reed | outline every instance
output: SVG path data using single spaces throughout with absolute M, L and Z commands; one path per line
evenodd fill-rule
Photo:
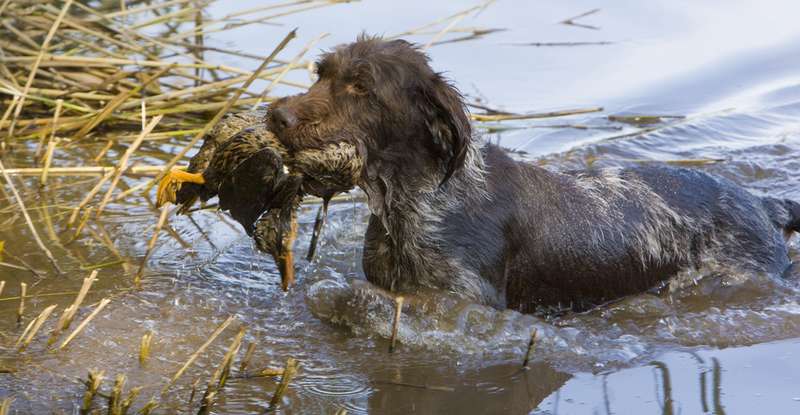
M 20 352 L 24 351 L 31 342 L 37 333 L 44 323 L 49 317 L 52 312 L 56 307 L 56 305 L 52 305 L 45 308 L 33 322 L 32 321 L 33 325 L 26 337 L 20 336 L 20 337 L 15 345 Z
M 134 278 L 134 285 L 137 289 L 140 288 L 142 278 L 146 264 L 150 257 L 157 241 L 160 232 L 165 223 L 170 211 L 168 207 L 163 207 L 162 209 L 157 223 L 152 236 L 148 243 L 148 245 L 145 254 L 140 263 L 139 268 Z
M 250 342 L 243 357 L 241 361 L 238 369 L 238 373 L 243 373 L 245 372 L 254 353 L 255 352 L 256 344 L 255 342 Z M 0 294 L 2 291 L 2 285 L 0 285 Z
M 297 360 L 292 357 L 288 358 L 279 384 L 269 403 L 269 408 L 274 409 L 280 402 L 288 389 L 290 383 L 296 374 L 299 368 L 299 364 Z
M 115 379 L 115 381 L 108 399 L 108 415 L 121 415 L 122 411 L 122 395 L 126 378 L 125 374 L 118 374 Z
M 35 59 L 29 72 L 29 75 L 19 99 L 14 110 L 12 121 L 8 129 L 8 136 L 13 136 L 16 122 L 22 111 L 27 96 L 46 51 L 56 32 L 73 2 L 73 0 L 67 0 L 60 12 L 57 19 L 52 25 L 40 48 L 39 52 Z
M 159 405 L 158 401 L 153 398 L 152 398 L 138 411 L 138 415 L 150 415 Z
M 166 393 L 169 389 L 185 372 L 205 350 L 229 325 L 235 321 L 235 316 L 229 316 L 211 335 L 206 342 L 201 345 L 189 358 L 178 370 L 166 385 L 161 390 L 162 395 Z
M 12 397 L 7 397 L 0 401 L 0 415 L 8 415 L 10 411 L 14 398 Z
M 51 251 L 43 243 L 25 207 L 24 203 L 15 186 L 6 171 L 2 161 L 0 161 L 0 170 L 10 188 L 19 208 L 22 213 L 27 225 L 40 249 L 42 250 L 50 261 L 56 271 L 60 274 L 62 273 Z
M 140 343 L 139 362 L 142 367 L 146 366 L 147 361 L 150 355 L 152 339 L 153 335 L 152 331 L 147 331 L 143 336 Z
M 111 300 L 107 298 L 101 300 L 99 304 L 95 308 L 75 329 L 61 344 L 58 349 L 62 350 L 88 325 L 91 320 L 95 318 L 103 308 L 105 308 Z
M 128 168 L 128 161 L 131 156 L 137 149 L 142 142 L 145 136 L 151 132 L 161 120 L 164 117 L 160 115 L 153 118 L 143 130 L 140 135 L 128 148 L 121 158 L 116 168 L 110 185 L 97 209 L 96 217 L 100 217 L 105 207 L 111 198 L 114 190 L 119 182 L 123 172 Z
M 21 324 L 23 318 L 25 307 L 25 299 L 27 291 L 27 283 L 21 282 L 20 285 L 20 294 L 19 298 L 20 300 L 19 305 L 17 311 L 16 321 L 18 325 Z
M 81 415 L 85 415 L 91 413 L 92 404 L 95 396 L 96 396 L 104 378 L 104 371 L 93 369 L 89 371 L 88 378 L 85 384 L 86 388 L 80 409 Z
M 216 398 L 220 391 L 224 386 L 229 375 L 233 359 L 240 349 L 242 341 L 246 332 L 246 328 L 242 327 L 238 333 L 234 338 L 227 352 L 210 378 L 208 382 L 207 388 L 202 400 L 198 414 L 208 414 Z
M 56 340 L 58 336 L 63 330 L 67 330 L 71 324 L 75 315 L 85 298 L 89 290 L 95 281 L 98 274 L 97 269 L 91 272 L 89 277 L 84 278 L 82 285 L 75 299 L 71 305 L 65 308 L 59 320 L 53 329 L 48 344 L 53 344 Z
M 390 340 L 389 353 L 394 353 L 396 346 L 396 340 L 398 332 L 400 319 L 402 313 L 402 309 L 404 301 L 404 296 L 397 296 L 395 299 L 395 307 L 393 320 L 392 329 Z

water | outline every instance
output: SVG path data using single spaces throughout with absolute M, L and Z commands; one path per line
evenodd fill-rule
M 188 251 L 175 239 L 163 235 L 149 265 L 143 289 L 135 292 L 119 267 L 104 268 L 86 303 L 113 295 L 111 303 L 64 352 L 44 352 L 41 339 L 22 356 L 5 347 L 0 355 L 0 367 L 17 369 L 15 374 L 0 374 L 0 397 L 14 395 L 19 413 L 73 412 L 85 388 L 77 381 L 92 367 L 104 369 L 108 377 L 125 372 L 130 386 L 144 386 L 137 408 L 158 391 L 224 318 L 234 314 L 238 322 L 221 336 L 161 401 L 164 413 L 186 411 L 192 382 L 203 385 L 241 323 L 248 326 L 246 341 L 258 344 L 251 368 L 278 367 L 291 355 L 303 364 L 279 411 L 286 413 L 333 413 L 341 406 L 354 413 L 743 413 L 796 413 L 800 408 L 798 351 L 800 346 L 800 271 L 783 282 L 728 273 L 714 278 L 683 274 L 669 289 L 634 296 L 585 313 L 542 318 L 494 310 L 429 293 L 411 299 L 401 321 L 398 352 L 387 354 L 392 301 L 360 279 L 360 245 L 368 213 L 358 192 L 351 199 L 334 204 L 315 262 L 298 261 L 298 285 L 288 294 L 281 293 L 276 269 L 233 222 L 208 211 L 192 215 L 199 229 L 186 216 L 172 219 L 173 230 L 193 248 Z M 660 1 L 648 2 L 548 1 L 527 3 L 500 0 L 459 26 L 508 29 L 476 40 L 432 46 L 433 67 L 445 71 L 469 97 L 489 106 L 519 112 L 603 106 L 604 112 L 558 119 L 480 126 L 487 139 L 519 152 L 517 156 L 551 169 L 628 165 L 643 160 L 715 159 L 721 162 L 695 166 L 738 182 L 755 193 L 800 199 L 800 43 L 796 17 L 800 3 L 789 1 Z M 470 7 L 473 2 L 415 2 L 365 2 L 341 4 L 282 17 L 279 26 L 259 26 L 213 35 L 207 44 L 263 54 L 292 27 L 300 27 L 300 37 L 284 54 L 290 58 L 318 33 L 331 32 L 314 50 L 353 40 L 360 31 L 391 35 Z M 17 295 L 22 280 L 36 293 L 74 292 L 87 272 L 79 266 L 116 260 L 103 245 L 86 233 L 70 244 L 68 233 L 56 244 L 47 230 L 49 221 L 59 233 L 66 215 L 93 182 L 63 177 L 42 193 L 29 180 L 25 201 L 67 274 L 34 278 L 27 272 L 0 268 L 7 285 L 3 297 Z M 152 210 L 138 199 L 113 206 L 94 232 L 107 231 L 123 258 L 142 258 L 154 221 Z M 231 379 L 214 408 L 215 413 L 251 413 L 265 410 L 275 386 L 274 378 Z M 20 218 L 0 229 L 9 251 L 42 270 L 48 270 Z M 0 301 L 2 345 L 10 346 L 22 330 L 14 324 L 17 301 Z M 681 116 L 651 126 L 609 122 L 607 115 L 634 113 Z M 67 305 L 73 294 L 28 300 L 26 321 L 50 304 Z M 150 329 L 155 335 L 151 362 L 142 369 L 137 362 L 140 337 Z M 216 17 L 262 3 L 254 0 L 212 4 L 208 12 Z M 306 248 L 316 206 L 304 207 L 298 251 Z M 516 42 L 614 42 L 608 45 L 559 47 L 515 46 Z M 519 368 L 533 328 L 539 333 L 530 370 Z M 602 10 L 577 22 L 599 27 L 595 30 L 556 23 L 594 8 Z M 225 58 L 224 62 L 253 68 L 257 61 Z M 82 155 L 73 153 L 53 163 L 68 166 Z M 27 156 L 19 153 L 6 164 L 25 165 Z M 291 79 L 309 84 L 306 72 L 296 72 Z M 13 208 L 0 212 L 0 222 L 13 218 Z M 556 124 L 580 125 L 588 128 L 540 128 Z M 792 241 L 792 257 L 798 261 L 797 240 Z M 424 44 L 432 35 L 409 37 Z M 161 159 L 154 144 L 147 155 Z M 111 161 L 125 148 L 115 148 Z

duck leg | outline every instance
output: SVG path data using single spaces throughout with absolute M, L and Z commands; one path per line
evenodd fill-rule
M 159 207 L 168 202 L 174 203 L 176 200 L 176 195 L 181 183 L 186 182 L 200 184 L 204 184 L 205 181 L 201 173 L 191 173 L 178 169 L 171 169 L 159 183 L 157 191 L 157 199 L 156 206 Z
M 312 261 L 315 255 L 316 250 L 321 232 L 327 217 L 328 206 L 332 196 L 326 196 L 323 200 L 322 206 L 318 210 L 315 222 L 311 239 L 309 245 L 308 252 L 306 258 L 308 261 Z

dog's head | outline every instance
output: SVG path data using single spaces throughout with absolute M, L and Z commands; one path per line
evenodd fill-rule
M 318 79 L 306 93 L 281 99 L 271 104 L 267 117 L 268 127 L 292 153 L 344 143 L 354 146 L 363 162 L 359 183 L 363 187 L 376 189 L 383 196 L 399 183 L 440 184 L 445 182 L 463 165 L 471 135 L 471 127 L 459 92 L 440 74 L 431 69 L 426 55 L 413 45 L 403 40 L 390 40 L 361 36 L 356 42 L 338 47 L 322 56 L 317 64 Z

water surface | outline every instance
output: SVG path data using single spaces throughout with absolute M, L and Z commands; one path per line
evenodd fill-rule
M 198 411 L 186 404 L 194 381 L 204 384 L 240 324 L 248 325 L 246 341 L 258 344 L 251 368 L 278 367 L 291 355 L 303 366 L 279 410 L 285 413 L 333 413 L 342 406 L 352 413 L 619 413 L 797 413 L 800 409 L 800 311 L 800 272 L 783 281 L 725 273 L 714 278 L 686 274 L 663 290 L 631 297 L 586 313 L 544 318 L 494 310 L 431 294 L 412 300 L 402 319 L 398 352 L 387 354 L 391 301 L 362 281 L 359 252 L 368 214 L 359 192 L 335 204 L 315 262 L 298 261 L 298 283 L 288 295 L 281 292 L 275 264 L 260 254 L 235 222 L 211 211 L 171 219 L 172 228 L 191 250 L 165 235 L 151 259 L 142 291 L 129 291 L 132 282 L 119 267 L 103 268 L 87 303 L 113 294 L 112 303 L 65 352 L 51 353 L 36 344 L 21 357 L 9 348 L 0 355 L 0 367 L 13 367 L 17 373 L 0 375 L 0 397 L 13 395 L 19 413 L 74 412 L 85 388 L 79 381 L 89 368 L 102 368 L 109 377 L 125 372 L 130 386 L 145 386 L 138 406 L 150 398 L 223 320 L 233 314 L 239 322 L 221 336 L 162 400 L 163 413 Z M 472 102 L 517 113 L 600 106 L 604 111 L 565 118 L 478 125 L 485 138 L 517 151 L 518 157 L 554 170 L 676 161 L 733 179 L 755 193 L 800 199 L 800 29 L 796 23 L 800 3 L 791 0 L 751 1 L 559 1 L 519 2 L 500 0 L 457 26 L 504 30 L 473 40 L 434 45 L 429 50 L 434 68 L 447 73 Z M 319 33 L 330 33 L 312 52 L 354 39 L 359 32 L 394 35 L 473 6 L 472 2 L 413 1 L 344 3 L 278 18 L 275 23 L 211 35 L 208 44 L 264 55 L 290 28 L 299 27 L 299 39 L 282 54 L 288 60 Z M 36 278 L 23 271 L 0 269 L 7 286 L 3 297 L 17 295 L 20 280 L 28 283 L 35 294 L 75 290 L 88 272 L 79 266 L 116 260 L 96 238 L 84 234 L 72 243 L 50 241 L 67 275 Z M 139 200 L 115 205 L 93 231 L 107 232 L 122 257 L 138 260 L 144 253 L 154 220 L 152 208 Z M 60 233 L 67 206 L 77 202 L 94 181 L 61 177 L 45 191 L 37 193 L 32 179 L 25 200 L 46 237 L 47 221 Z M 231 379 L 214 408 L 215 413 L 264 412 L 275 387 L 274 378 Z M 48 269 L 21 220 L 0 230 L 11 251 L 42 270 Z M 17 300 L 0 301 L 2 344 L 11 345 L 22 330 L 14 322 Z M 210 16 L 223 16 L 264 2 L 219 0 L 207 9 Z M 607 116 L 626 114 L 669 115 L 656 124 L 638 125 L 610 121 Z M 143 368 L 136 362 L 140 337 L 148 330 L 155 334 L 151 363 Z M 73 296 L 39 297 L 28 302 L 28 319 L 50 304 L 67 305 Z M 304 252 L 317 206 L 303 207 L 298 252 Z M 532 367 L 523 371 L 521 364 L 532 329 L 538 332 Z M 211 59 L 252 69 L 258 61 L 212 55 Z M 569 26 L 557 22 L 596 8 L 600 11 L 576 21 L 596 28 Z M 521 46 L 537 42 L 607 42 L 611 44 L 575 46 Z M 148 144 L 150 162 L 163 159 L 156 144 Z M 292 81 L 311 83 L 305 70 L 291 73 Z M 7 164 L 26 166 L 26 154 L 16 154 Z M 71 166 L 82 155 L 76 154 L 53 162 Z M 430 33 L 407 38 L 425 44 L 433 38 Z M 13 209 L 2 210 L 0 222 L 14 216 Z M 286 86 L 277 92 L 286 94 L 300 91 Z M 795 239 L 791 256 L 800 260 Z

